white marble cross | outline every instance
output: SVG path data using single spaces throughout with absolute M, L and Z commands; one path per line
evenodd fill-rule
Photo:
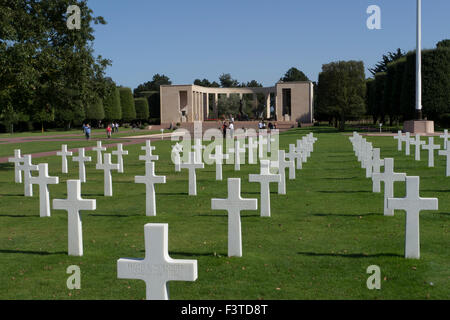
M 79 148 L 78 151 L 78 156 L 76 156 L 72 157 L 72 160 L 79 163 L 79 178 L 80 182 L 85 183 L 86 181 L 86 177 L 85 162 L 89 162 L 91 161 L 91 157 L 89 156 L 85 156 L 85 149 L 83 148 Z
M 122 258 L 117 261 L 117 275 L 119 279 L 134 279 L 146 281 L 146 300 L 169 300 L 168 281 L 194 281 L 198 278 L 197 260 L 177 260 L 170 258 L 168 250 L 168 224 L 155 224 L 149 223 L 144 226 L 145 248 L 145 259 L 139 259 Z
M 439 137 L 444 139 L 444 148 L 442 149 L 446 150 L 448 145 L 448 139 L 450 136 L 448 133 L 448 129 L 446 129 L 445 128 L 444 133 L 443 135 L 439 135 L 441 136 Z
M 362 162 L 362 166 L 365 167 L 366 171 L 366 178 L 370 178 L 372 176 L 373 168 L 373 149 L 370 145 L 370 148 L 367 148 L 365 153 L 364 158 Z
M 398 142 L 398 151 L 402 151 L 402 142 L 405 141 L 406 136 L 403 135 L 401 130 L 398 130 L 398 134 L 395 136 L 394 137 Z
M 10 158 L 8 158 L 8 162 L 13 163 L 14 163 L 15 171 L 15 183 L 22 183 L 22 172 L 20 168 L 20 164 L 23 163 L 24 159 L 21 155 L 21 150 L 19 149 L 15 149 L 14 152 L 14 157 Z
M 189 162 L 185 163 L 182 163 L 180 166 L 181 169 L 188 169 L 189 171 L 189 195 L 193 196 L 197 195 L 197 190 L 196 173 L 196 169 L 203 169 L 204 167 L 204 163 L 196 163 L 195 153 L 190 151 L 189 156 Z
M 35 184 L 39 185 L 40 210 L 40 217 L 50 217 L 50 201 L 48 185 L 51 184 L 59 184 L 59 177 L 50 177 L 48 174 L 48 163 L 42 163 L 38 165 L 39 176 L 30 178 L 31 184 Z
M 380 148 L 374 148 L 372 151 L 372 156 L 373 154 L 372 161 L 372 175 L 375 173 L 380 173 L 380 170 L 381 166 L 384 166 L 384 159 L 381 159 L 380 156 Z
M 249 174 L 249 182 L 255 182 L 260 183 L 261 210 L 260 215 L 263 217 L 270 217 L 271 213 L 270 206 L 270 183 L 273 182 L 281 183 L 281 178 L 280 174 L 270 174 L 270 160 L 260 160 L 260 174 Z
M 61 151 L 59 151 L 57 152 L 57 156 L 61 156 L 62 158 L 62 173 L 68 173 L 68 167 L 67 156 L 72 156 L 73 154 L 73 153 L 68 151 L 67 149 L 67 145 L 63 144 L 62 147 Z
M 198 163 L 203 163 L 203 159 L 202 154 L 203 156 L 203 152 L 202 150 L 206 148 L 202 143 L 202 140 L 198 138 L 194 140 L 196 141 L 192 147 L 194 150 L 195 158 L 195 162 Z
M 146 140 L 146 146 L 140 148 L 145 151 L 145 155 L 141 155 L 139 156 L 139 160 L 146 161 L 156 161 L 160 158 L 159 157 L 158 155 L 153 155 L 152 152 L 157 147 L 151 146 L 151 142 L 150 140 Z
M 286 176 L 285 169 L 288 168 L 289 170 L 289 178 L 290 180 L 295 179 L 295 164 L 293 160 L 286 161 L 285 151 L 283 150 L 279 150 L 278 159 L 276 166 L 278 169 L 278 173 L 280 176 L 280 183 L 278 183 L 278 194 L 286 195 Z
M 253 137 L 249 136 L 248 139 L 248 163 L 251 164 L 256 164 L 257 162 L 257 157 L 255 157 L 255 151 L 259 150 L 258 149 L 258 142 L 256 141 L 254 141 Z
M 176 144 L 172 146 L 171 159 L 175 166 L 175 172 L 180 172 L 181 170 L 180 166 L 181 164 L 181 158 L 180 153 L 183 152 L 183 146 L 177 142 Z
M 387 203 L 387 199 L 394 196 L 394 182 L 399 181 L 405 181 L 406 177 L 406 173 L 394 173 L 394 158 L 384 158 L 384 173 L 373 173 L 372 177 L 373 185 L 373 192 L 381 192 L 381 181 L 384 182 L 384 216 L 394 216 L 394 210 L 388 208 Z
M 223 161 L 224 159 L 228 159 L 229 155 L 225 154 L 223 154 L 222 149 L 222 145 L 216 145 L 215 148 L 215 154 L 210 154 L 209 157 L 210 160 L 214 160 L 214 161 L 216 165 L 216 180 L 220 181 L 223 179 L 222 174 L 222 167 Z
M 428 142 L 428 144 L 426 144 L 422 147 L 424 150 L 428 150 L 428 167 L 434 167 L 434 150 L 438 150 L 440 149 L 440 145 L 438 144 L 434 144 L 434 137 L 429 137 Z
M 365 169 L 367 168 L 367 166 L 371 164 L 372 156 L 372 152 L 373 148 L 372 143 L 368 142 L 365 142 L 363 148 L 363 150 L 361 160 L 361 167 Z
M 365 148 L 366 140 L 366 139 L 361 137 L 357 142 L 356 154 L 358 158 L 358 161 L 361 162 L 363 158 Z
M 302 162 L 305 163 L 307 162 L 307 159 L 308 157 L 304 142 L 303 141 L 298 139 L 297 141 L 296 148 L 297 152 L 301 153 L 302 158 Z
M 301 152 L 297 151 L 295 144 L 290 144 L 289 147 L 289 152 L 285 155 L 288 160 L 290 161 L 294 161 L 295 164 L 296 162 L 296 169 L 300 170 L 301 168 L 302 170 L 302 156 Z
M 423 141 L 421 141 L 420 136 L 420 134 L 416 134 L 414 139 L 411 142 L 411 144 L 415 145 L 415 159 L 416 161 L 420 161 L 421 159 L 420 154 L 421 156 L 420 150 L 421 152 L 421 145 L 423 145 L 427 142 Z
M 160 183 L 166 183 L 166 176 L 155 176 L 155 163 L 150 161 L 145 163 L 145 176 L 135 176 L 135 183 L 142 183 L 146 185 L 146 216 L 156 216 L 156 209 L 155 188 L 155 184 Z
M 233 256 L 240 257 L 242 256 L 242 240 L 241 221 L 240 212 L 243 210 L 257 210 L 257 199 L 243 199 L 241 196 L 241 178 L 228 178 L 228 199 L 212 199 L 211 204 L 212 210 L 228 210 L 228 255 L 229 257 Z
M 446 175 L 447 177 L 450 176 L 450 148 L 446 148 L 448 149 L 440 150 L 439 149 L 438 154 L 441 156 L 446 156 Z
M 242 146 L 241 148 L 241 140 L 240 142 L 238 138 L 235 142 L 235 146 L 234 150 L 235 160 L 234 162 L 235 166 L 234 170 L 236 171 L 240 171 L 241 158 L 241 154 L 244 153 L 244 160 L 245 158 L 245 153 L 246 149 L 245 146 Z
M 103 147 L 102 145 L 102 141 L 97 141 L 97 146 L 91 149 L 97 153 L 97 164 L 102 164 L 102 151 L 106 151 L 106 147 Z
M 111 154 L 105 152 L 104 156 L 104 160 L 102 164 L 97 164 L 96 167 L 97 170 L 103 170 L 104 172 L 104 196 L 109 196 L 110 198 L 113 194 L 112 183 L 112 178 L 111 171 L 114 170 L 119 170 L 119 164 L 112 164 L 111 161 Z
M 124 173 L 124 168 L 123 157 L 124 155 L 128 155 L 128 151 L 124 150 L 123 151 L 123 146 L 120 142 L 118 145 L 117 143 L 117 150 L 112 151 L 112 154 L 117 156 L 118 164 L 119 164 L 119 168 L 118 172 L 120 173 Z
M 268 140 L 266 136 L 267 132 L 268 131 L 264 129 L 262 130 L 261 130 L 259 135 L 258 138 L 258 155 L 259 159 L 263 159 L 267 157 L 268 145 Z
M 414 139 L 410 137 L 410 132 L 406 132 L 405 137 L 405 153 L 406 155 L 410 155 L 410 145 L 413 143 Z
M 71 256 L 83 256 L 83 251 L 82 223 L 80 210 L 96 210 L 96 199 L 81 199 L 81 182 L 78 180 L 67 180 L 67 199 L 53 199 L 53 208 L 56 210 L 66 210 L 68 213 L 68 254 Z
M 33 187 L 31 181 L 31 171 L 35 171 L 39 170 L 37 165 L 32 165 L 32 160 L 31 155 L 25 155 L 23 158 L 23 163 L 19 164 L 19 168 L 24 174 L 24 195 L 27 197 L 32 197 L 33 195 Z
M 418 259 L 420 258 L 420 243 L 419 220 L 420 211 L 425 210 L 438 210 L 438 198 L 421 198 L 419 192 L 419 184 L 420 178 L 417 176 L 406 177 L 406 198 L 388 198 L 388 208 L 392 210 L 406 210 L 406 221 L 405 244 L 405 258 Z
M 306 136 L 302 137 L 303 152 L 306 152 L 306 158 L 309 158 L 311 154 L 312 150 L 312 144 Z

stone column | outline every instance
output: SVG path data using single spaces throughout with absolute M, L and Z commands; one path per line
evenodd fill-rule
M 218 119 L 218 93 L 215 93 L 214 96 L 214 110 L 215 118 Z
M 210 105 L 209 97 L 209 93 L 206 93 L 206 108 L 205 117 L 207 117 L 203 120 L 205 120 L 209 118 L 209 103 Z
M 204 93 L 202 92 L 199 93 L 200 97 L 200 108 L 199 119 L 200 121 L 204 121 Z
M 271 92 L 267 93 L 265 97 L 266 103 L 266 115 L 267 119 L 270 119 L 271 115 L 270 108 L 270 104 L 271 100 L 270 97 L 270 93 Z
M 256 93 L 253 93 L 253 101 L 255 110 L 256 110 L 258 106 L 258 102 L 257 95 Z

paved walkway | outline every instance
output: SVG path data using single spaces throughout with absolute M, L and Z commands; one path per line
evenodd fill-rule
M 36 137 L 24 137 L 0 138 L 0 144 L 9 144 L 31 142 L 41 141 L 58 142 L 86 141 L 83 134 L 69 134 L 65 135 L 44 136 Z M 143 143 L 147 140 L 155 141 L 167 139 L 171 137 L 173 133 L 167 133 L 165 134 L 155 134 L 135 136 L 120 137 L 114 138 L 114 136 L 110 139 L 117 140 L 123 140 L 123 141 L 106 144 L 102 146 L 109 147 L 115 147 L 118 143 L 122 143 L 124 146 L 128 145 L 139 144 Z M 59 150 L 51 151 L 30 154 L 32 158 L 36 158 L 52 156 L 56 155 Z M 4 163 L 8 162 L 8 158 L 13 157 L 13 153 L 12 155 L 5 157 L 0 157 L 0 163 Z M 80 135 L 80 139 L 63 139 L 63 137 L 76 137 Z M 84 147 L 87 152 L 91 150 L 96 146 L 91 146 L 89 147 Z M 135 134 L 137 131 L 125 131 L 121 133 L 131 133 Z M 98 134 L 93 134 L 93 136 L 104 136 L 104 133 L 96 133 Z M 67 151 L 73 151 L 77 152 L 79 148 L 72 148 Z M 90 141 L 97 141 L 101 139 L 90 139 Z

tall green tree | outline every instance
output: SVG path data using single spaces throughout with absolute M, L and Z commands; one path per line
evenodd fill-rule
M 436 45 L 436 46 L 438 49 L 449 48 L 450 48 L 450 39 L 445 39 L 441 41 L 439 41 Z
M 340 61 L 322 65 L 322 71 L 319 75 L 317 105 L 320 113 L 325 114 L 337 121 L 339 129 L 343 131 L 346 120 L 358 118 L 365 113 L 365 106 L 366 84 L 364 69 L 364 65 L 362 61 Z
M 96 121 L 98 125 L 98 123 L 105 118 L 105 114 L 102 100 L 99 98 L 97 98 L 87 106 L 86 111 L 86 118 L 90 120 Z
M 64 122 L 68 125 L 84 112 L 79 110 L 81 105 L 86 105 L 98 96 L 103 97 L 109 86 L 104 77 L 105 69 L 111 64 L 110 60 L 104 59 L 100 56 L 94 57 L 92 45 L 95 39 L 92 24 L 106 24 L 105 20 L 101 17 L 95 17 L 86 0 L 82 1 L 60 0 L 44 1 L 24 0 L 11 0 L 0 2 L 0 108 L 13 109 L 13 112 L 34 115 L 48 109 L 54 110 L 55 119 Z M 78 5 L 81 12 L 81 28 L 77 30 L 69 30 L 67 26 L 67 7 L 74 4 Z
M 160 86 L 163 85 L 171 85 L 172 83 L 169 77 L 163 74 L 155 74 L 152 79 L 151 81 L 148 81 L 142 84 L 138 85 L 138 87 L 134 89 L 134 93 L 135 97 L 140 97 L 139 93 L 146 92 L 160 92 Z
M 280 78 L 280 81 L 286 82 L 295 81 L 309 81 L 308 77 L 301 71 L 298 69 L 294 67 L 292 67 L 286 72 L 282 78 Z
M 401 58 L 401 57 L 405 56 L 405 53 L 399 48 L 394 52 L 389 52 L 386 54 L 382 56 L 382 60 L 376 64 L 374 68 L 369 68 L 370 73 L 374 76 L 375 76 L 375 74 L 383 72 L 387 72 L 387 70 L 388 64 Z
M 257 87 L 263 87 L 263 85 L 257 81 L 256 80 L 252 80 L 246 83 L 242 83 L 241 86 L 242 87 L 250 87 L 248 88 Z
M 134 100 L 131 89 L 126 87 L 121 87 L 119 88 L 120 98 L 120 102 L 122 109 L 122 117 L 123 121 L 127 122 L 131 122 L 135 120 L 136 120 L 136 113 Z
M 227 97 L 223 95 L 220 96 L 218 102 L 218 112 L 219 116 L 223 116 L 227 118 L 229 114 L 230 115 L 237 116 L 239 112 L 241 102 L 239 96 L 233 94 L 228 97 Z
M 221 74 L 219 77 L 219 79 L 221 87 L 226 88 L 239 87 L 239 81 L 231 77 L 231 74 L 227 73 L 225 74 Z

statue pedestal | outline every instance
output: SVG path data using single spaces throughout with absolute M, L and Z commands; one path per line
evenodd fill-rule
M 404 132 L 408 132 L 416 134 L 416 133 L 423 134 L 433 134 L 434 132 L 434 121 L 420 120 L 410 120 L 404 122 Z

